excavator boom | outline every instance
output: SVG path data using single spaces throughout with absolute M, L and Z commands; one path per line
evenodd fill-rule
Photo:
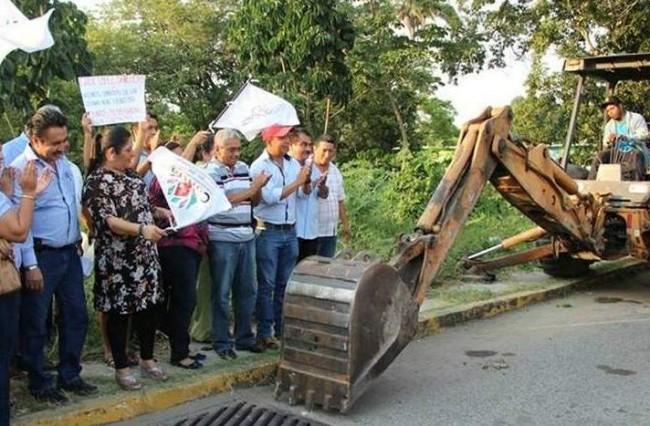
M 509 138 L 512 111 L 507 107 L 499 109 L 486 109 L 483 114 L 463 126 L 454 157 L 418 222 L 414 233 L 398 242 L 396 254 L 389 264 L 357 257 L 352 259 L 312 257 L 303 260 L 296 268 L 286 290 L 281 358 L 276 383 L 276 398 L 287 392 L 291 404 L 304 402 L 310 410 L 314 404 L 346 412 L 371 381 L 384 371 L 415 335 L 419 308 L 467 218 L 477 202 L 487 182 L 491 182 L 508 201 L 539 226 L 558 239 L 563 246 L 598 253 L 603 249 L 602 225 L 606 201 L 579 193 L 577 183 L 549 156 L 544 144 L 531 149 Z

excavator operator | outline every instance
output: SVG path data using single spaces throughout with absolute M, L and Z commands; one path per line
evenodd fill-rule
M 600 164 L 621 164 L 622 176 L 623 180 L 631 180 L 636 181 L 645 180 L 646 170 L 650 165 L 650 153 L 646 144 L 649 137 L 647 124 L 643 116 L 637 113 L 625 110 L 622 100 L 615 96 L 610 96 L 602 103 L 601 107 L 609 119 L 605 126 L 603 139 L 606 149 L 597 154 L 593 161 L 589 175 L 589 179 L 595 179 Z

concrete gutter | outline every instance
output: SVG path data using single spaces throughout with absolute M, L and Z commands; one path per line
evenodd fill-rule
M 63 407 L 22 416 L 14 419 L 14 425 L 85 426 L 102 424 L 124 420 L 157 411 L 161 411 L 183 403 L 213 394 L 229 391 L 235 386 L 258 384 L 273 381 L 279 361 L 271 360 L 252 362 L 252 365 L 229 371 L 203 375 L 190 382 L 184 382 L 156 388 L 148 388 L 139 392 L 121 392 L 116 395 L 104 396 L 73 403 Z M 447 309 L 421 312 L 419 322 L 418 337 L 422 338 L 439 332 L 445 329 L 465 322 L 492 317 L 505 312 L 522 308 L 532 304 L 563 296 L 569 292 L 578 289 L 585 289 L 611 278 L 619 279 L 623 276 L 634 274 L 648 268 L 648 263 L 632 263 L 617 269 L 598 272 L 585 279 L 564 282 L 545 289 L 511 294 L 483 301 L 471 303 Z

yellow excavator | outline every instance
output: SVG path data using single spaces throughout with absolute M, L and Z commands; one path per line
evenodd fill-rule
M 503 197 L 539 227 L 517 236 L 516 241 L 535 239 L 545 234 L 551 237 L 549 243 L 527 251 L 518 258 L 518 262 L 539 259 L 573 261 L 587 265 L 591 262 L 628 256 L 648 260 L 650 244 L 650 181 L 622 181 L 614 166 L 596 180 L 576 180 L 565 170 L 575 130 L 585 77 L 595 77 L 608 81 L 608 93 L 613 93 L 619 80 L 650 80 L 650 54 L 633 54 L 565 60 L 564 70 L 578 75 L 578 87 L 562 162 L 553 161 L 545 144 L 529 146 L 511 137 L 512 112 L 510 108 L 487 108 L 481 115 L 462 126 L 454 158 L 443 176 L 411 235 L 399 239 L 393 259 L 385 263 L 363 254 L 350 258 L 309 257 L 297 265 L 287 287 L 284 301 L 281 358 L 276 380 L 275 397 L 280 398 L 286 393 L 290 404 L 304 403 L 311 410 L 315 404 L 346 413 L 375 377 L 382 373 L 415 336 L 419 309 L 445 258 L 486 184 L 490 182 Z

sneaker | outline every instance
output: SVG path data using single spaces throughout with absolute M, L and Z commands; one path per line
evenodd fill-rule
M 64 404 L 70 401 L 68 397 L 60 390 L 55 388 L 51 388 L 40 392 L 32 393 L 33 397 L 38 401 L 43 402 L 47 402 L 55 404 Z
M 80 396 L 86 396 L 94 393 L 98 391 L 98 387 L 94 385 L 88 383 L 83 380 L 79 377 L 67 383 L 59 382 L 57 384 L 58 389 L 73 393 Z
M 238 357 L 235 351 L 231 349 L 226 349 L 228 350 L 220 351 L 216 351 L 217 355 L 223 360 L 227 360 L 225 361 L 237 359 Z
M 274 350 L 278 350 L 280 346 L 279 347 L 279 342 L 275 339 L 271 337 L 258 337 L 256 341 L 256 346 L 257 346 L 264 349 Z

